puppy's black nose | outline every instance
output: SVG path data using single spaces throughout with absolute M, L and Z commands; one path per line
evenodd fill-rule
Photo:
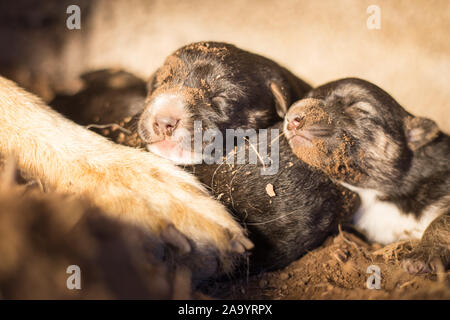
M 162 116 L 156 116 L 153 125 L 153 130 L 154 130 L 156 134 L 160 135 L 171 136 L 174 130 L 175 130 L 179 123 L 179 119 L 173 118 L 174 117 Z
M 298 116 L 295 116 L 290 119 L 288 119 L 288 124 L 287 126 L 288 130 L 299 129 L 303 127 L 305 123 L 305 120 L 303 116 L 296 115 Z

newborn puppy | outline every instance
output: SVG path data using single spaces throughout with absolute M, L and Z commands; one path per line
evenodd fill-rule
M 49 103 L 53 109 L 79 124 L 86 126 L 90 129 L 119 143 L 134 147 L 144 148 L 145 144 L 140 140 L 137 131 L 137 124 L 139 116 L 143 112 L 145 105 L 145 99 L 147 92 L 145 81 L 130 73 L 122 70 L 106 69 L 89 72 L 84 74 L 80 77 L 83 82 L 83 89 L 73 95 L 59 94 Z
M 191 146 L 194 130 L 218 129 L 224 133 L 227 128 L 266 128 L 280 120 L 286 112 L 286 107 L 303 96 L 310 90 L 310 86 L 276 63 L 266 58 L 240 49 L 230 44 L 215 42 L 200 42 L 184 46 L 169 56 L 164 63 L 151 78 L 148 85 L 148 95 L 145 109 L 140 119 L 138 129 L 142 140 L 147 144 L 149 150 L 161 156 L 172 160 L 179 164 L 191 164 L 197 161 L 199 155 L 193 152 Z M 201 126 L 195 129 L 195 120 L 201 121 Z
M 405 239 L 423 238 L 422 242 L 405 263 L 405 267 L 409 272 L 435 271 L 438 258 L 448 267 L 450 242 L 449 232 L 450 196 L 450 137 L 442 132 L 432 120 L 413 116 L 406 111 L 388 94 L 377 86 L 360 79 L 343 79 L 326 84 L 311 91 L 304 99 L 297 102 L 291 107 L 285 118 L 284 131 L 292 149 L 299 158 L 313 166 L 322 170 L 332 178 L 351 190 L 359 194 L 362 203 L 354 218 L 355 224 L 366 232 L 370 240 L 385 244 Z
M 100 125 L 113 123 L 124 118 L 136 116 L 143 111 L 146 92 L 146 83 L 141 79 L 126 71 L 110 69 L 104 69 L 83 74 L 80 78 L 83 82 L 83 89 L 74 95 L 70 95 L 58 94 L 50 103 L 51 107 L 61 113 L 70 119 L 82 125 L 89 125 L 94 123 Z
M 313 168 L 301 161 L 293 154 L 285 137 L 280 135 L 274 136 L 269 136 L 268 142 L 272 141 L 272 147 L 277 139 L 279 146 L 279 168 L 275 175 L 262 174 L 262 170 L 267 169 L 260 160 L 256 164 L 252 164 L 247 161 L 243 164 L 202 164 L 188 167 L 210 190 L 215 197 L 224 203 L 237 219 L 248 231 L 250 239 L 255 245 L 250 256 L 250 271 L 255 272 L 282 268 L 322 243 L 326 237 L 336 230 L 338 222 L 343 222 L 355 212 L 357 207 L 355 194 L 339 187 L 320 171 Z M 281 133 L 283 123 L 280 122 L 269 129 L 278 129 Z M 247 145 L 246 154 L 253 149 Z M 274 160 L 274 155 L 270 152 L 270 158 Z M 273 150 L 269 144 L 268 148 L 273 152 L 278 152 Z

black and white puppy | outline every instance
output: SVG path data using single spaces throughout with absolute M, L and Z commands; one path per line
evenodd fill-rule
M 303 99 L 295 103 L 285 117 L 284 131 L 292 149 L 299 158 L 313 166 L 320 169 L 332 178 L 359 195 L 362 203 L 354 218 L 354 223 L 367 233 L 370 240 L 385 244 L 404 239 L 420 239 L 424 234 L 422 244 L 411 256 L 405 267 L 411 272 L 429 271 L 437 267 L 433 262 L 439 257 L 447 267 L 450 261 L 449 251 L 450 245 L 449 226 L 450 202 L 450 137 L 441 131 L 432 120 L 414 116 L 407 112 L 387 93 L 375 85 L 363 80 L 351 78 L 328 83 L 313 90 Z
M 229 128 L 266 128 L 281 120 L 285 113 L 287 106 L 304 96 L 311 88 L 310 86 L 276 63 L 262 56 L 245 51 L 230 44 L 218 42 L 200 42 L 184 46 L 169 56 L 149 81 L 146 107 L 139 121 L 139 133 L 143 141 L 147 143 L 149 150 L 161 156 L 172 160 L 179 164 L 193 163 L 198 155 L 192 151 L 190 143 L 193 138 L 195 121 L 202 121 L 200 130 L 217 129 L 223 133 Z

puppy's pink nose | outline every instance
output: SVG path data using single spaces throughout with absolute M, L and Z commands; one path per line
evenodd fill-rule
M 299 129 L 303 127 L 305 123 L 304 117 L 300 116 L 296 116 L 289 120 L 288 119 L 288 124 L 287 126 L 288 130 Z
M 174 130 L 175 130 L 179 123 L 179 119 L 167 116 L 156 116 L 153 124 L 153 128 L 156 134 L 160 135 L 162 134 L 167 136 L 171 136 Z

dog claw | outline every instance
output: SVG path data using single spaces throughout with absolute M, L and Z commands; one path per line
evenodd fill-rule
M 236 253 L 241 254 L 252 249 L 254 246 L 254 245 L 248 238 L 244 237 L 240 237 L 237 239 L 232 240 L 231 245 L 231 250 Z
M 239 241 L 235 240 L 233 240 L 231 244 L 231 250 L 236 253 L 241 254 L 245 252 L 245 248 Z
M 190 253 L 192 249 L 188 239 L 179 231 L 176 228 L 173 224 L 169 224 L 161 233 L 161 237 L 163 241 L 172 246 L 176 248 L 180 253 L 185 254 Z
M 252 241 L 245 237 L 241 237 L 239 240 L 246 250 L 250 250 L 254 248 L 254 245 Z

